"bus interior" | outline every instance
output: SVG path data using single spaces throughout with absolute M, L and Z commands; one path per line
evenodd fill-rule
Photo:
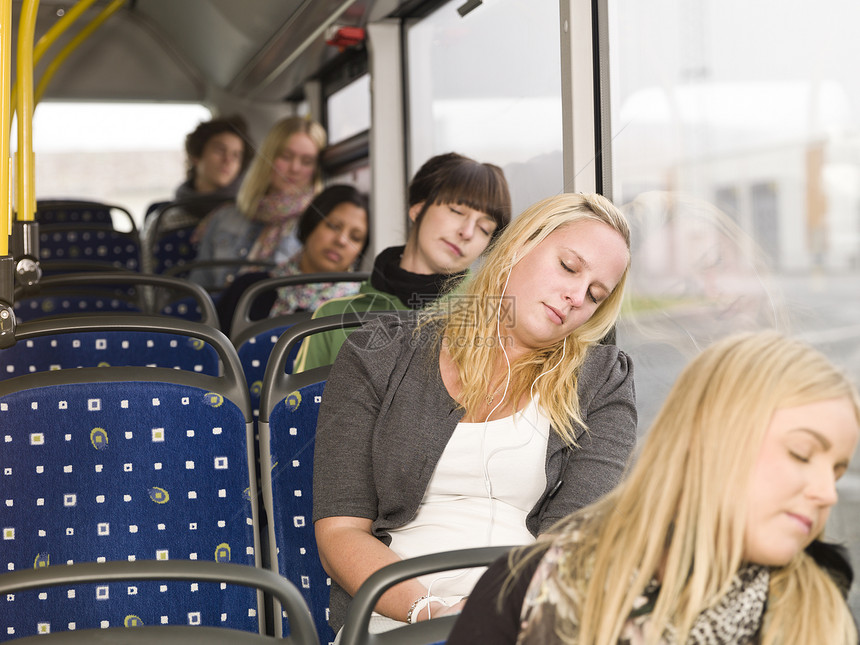
M 44 218 L 53 207 L 77 203 L 80 211 L 109 208 L 110 240 L 94 247 L 138 245 L 141 256 L 114 258 L 112 270 L 155 276 L 146 213 L 170 202 L 187 169 L 183 139 L 200 121 L 238 113 L 248 124 L 247 144 L 255 150 L 276 120 L 295 114 L 322 123 L 329 140 L 319 159 L 324 184 L 351 184 L 370 196 L 370 244 L 360 270 L 369 271 L 376 253 L 406 240 L 409 178 L 432 155 L 454 151 L 501 166 L 509 183 L 515 215 L 541 198 L 565 192 L 598 192 L 610 198 L 629 218 L 632 235 L 632 267 L 616 342 L 635 361 L 639 436 L 643 437 L 683 365 L 711 342 L 736 331 L 774 328 L 807 340 L 860 381 L 860 80 L 853 67 L 860 41 L 852 31 L 860 18 L 860 7 L 849 0 L 812 3 L 648 0 L 0 0 L 1 110 L 7 126 L 1 137 L 0 189 L 6 203 L 6 226 L 0 228 L 0 349 L 16 345 L 20 298 L 62 283 L 61 250 L 70 237 L 107 234 L 79 219 L 64 229 Z M 856 563 L 860 559 L 860 461 L 856 458 L 838 484 L 840 500 L 829 518 L 828 537 L 845 545 Z M 220 393 L 218 362 L 234 365 L 218 349 L 208 358 L 193 356 L 191 370 Z M 206 295 L 192 284 L 169 305 L 213 321 Z M 194 333 L 182 323 L 157 363 Z M 855 620 L 860 621 L 860 600 L 856 581 L 848 600 Z M 152 305 L 154 279 L 136 288 Z M 270 611 L 260 630 L 281 632 Z M 281 382 L 265 397 L 289 396 Z M 98 321 L 82 321 L 81 329 L 98 330 Z M 27 635 L 0 630 L 0 640 Z M 121 320 L 104 328 L 130 331 Z M 12 374 L 0 357 L 1 377 Z

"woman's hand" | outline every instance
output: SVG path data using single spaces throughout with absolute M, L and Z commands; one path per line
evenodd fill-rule
M 371 533 L 372 520 L 363 518 L 341 516 L 319 519 L 315 524 L 315 534 L 322 564 L 327 573 L 348 593 L 353 596 L 370 575 L 386 565 L 400 561 L 400 557 Z M 427 591 L 418 580 L 408 580 L 391 588 L 382 596 L 375 609 L 379 613 L 405 623 L 407 614 L 415 599 L 427 595 Z
M 428 615 L 427 607 L 423 609 L 413 618 L 413 622 L 419 622 L 433 618 L 438 618 L 449 615 L 455 615 L 461 613 L 465 605 L 467 597 L 465 597 L 453 605 L 445 605 L 441 603 L 434 602 L 429 605 L 430 610 Z

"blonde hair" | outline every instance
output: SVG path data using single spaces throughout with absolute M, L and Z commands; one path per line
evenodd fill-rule
M 497 339 L 497 317 L 505 314 L 501 308 L 506 306 L 503 296 L 506 280 L 514 265 L 553 232 L 572 223 L 586 220 L 606 223 L 621 235 L 628 248 L 627 266 L 615 289 L 601 304 L 587 322 L 553 345 L 531 351 L 512 365 L 510 393 L 514 405 L 529 394 L 530 388 L 541 373 L 548 372 L 534 384 L 541 407 L 558 433 L 571 445 L 575 445 L 575 424 L 585 425 L 581 417 L 576 387 L 578 371 L 584 360 L 588 347 L 597 343 L 613 328 L 619 313 L 629 266 L 629 230 L 624 216 L 610 201 L 599 194 L 558 194 L 533 204 L 514 220 L 491 246 L 479 271 L 457 294 L 457 299 L 468 303 L 469 315 L 462 315 L 462 310 L 443 297 L 428 310 L 428 321 L 440 321 L 444 339 L 458 341 L 447 343 L 448 352 L 457 369 L 462 388 L 459 402 L 467 411 L 480 406 L 490 386 L 496 349 L 491 339 Z
M 307 135 L 313 142 L 317 148 L 318 153 L 325 148 L 327 139 L 324 128 L 318 123 L 304 117 L 293 116 L 280 120 L 270 129 L 249 168 L 242 182 L 237 195 L 237 205 L 239 210 L 248 217 L 255 213 L 260 201 L 269 189 L 273 162 L 281 153 L 284 146 L 293 135 L 301 133 Z M 321 172 L 318 160 L 314 176 L 314 192 L 321 190 Z
M 734 335 L 706 349 L 683 370 L 654 421 L 639 459 L 623 483 L 600 501 L 562 521 L 538 543 L 554 539 L 568 553 L 558 574 L 569 594 L 562 600 L 578 619 L 578 625 L 555 623 L 565 642 L 592 645 L 615 645 L 635 600 L 659 570 L 662 577 L 646 643 L 655 644 L 668 624 L 678 629 L 678 642 L 684 643 L 695 618 L 724 595 L 742 563 L 748 484 L 768 425 L 775 410 L 831 399 L 850 399 L 860 424 L 860 400 L 852 384 L 821 353 L 804 344 L 771 331 Z M 763 643 L 769 645 L 818 641 L 824 633 L 832 643 L 854 643 L 852 617 L 833 580 L 803 551 L 786 566 L 772 571 Z

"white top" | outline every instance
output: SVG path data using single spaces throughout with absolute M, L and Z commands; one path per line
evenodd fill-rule
M 523 410 L 511 416 L 489 422 L 459 423 L 441 456 L 415 518 L 405 526 L 388 531 L 392 537 L 390 548 L 402 558 L 473 547 L 528 544 L 535 540 L 524 524 L 526 517 L 546 488 L 545 462 L 550 424 L 533 399 Z M 430 594 L 445 597 L 453 602 L 470 593 L 485 567 L 455 572 L 442 572 L 421 577 Z

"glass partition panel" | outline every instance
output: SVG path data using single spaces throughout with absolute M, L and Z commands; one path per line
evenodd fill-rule
M 452 151 L 501 166 L 510 184 L 515 214 L 534 201 L 563 191 L 559 9 L 557 1 L 497 0 L 484 3 L 462 17 L 457 12 L 463 0 L 453 0 L 407 30 L 409 115 L 409 152 L 410 176 L 432 155 Z
M 370 128 L 370 76 L 366 74 L 331 95 L 327 99 L 327 121 L 329 140 L 329 145 L 333 145 Z
M 643 433 L 682 365 L 700 349 L 719 337 L 741 330 L 775 327 L 806 339 L 860 380 L 860 76 L 856 71 L 860 42 L 856 35 L 860 6 L 848 0 L 832 0 L 822 3 L 725 0 L 618 0 L 610 1 L 609 50 L 611 65 L 613 182 L 615 203 L 623 204 L 633 227 L 633 267 L 628 311 L 619 329 L 619 342 L 634 358 Z M 841 501 L 830 517 L 830 536 L 847 542 L 856 562 L 860 561 L 860 454 L 838 485 Z M 851 599 L 855 616 L 860 618 L 860 600 L 856 587 Z

